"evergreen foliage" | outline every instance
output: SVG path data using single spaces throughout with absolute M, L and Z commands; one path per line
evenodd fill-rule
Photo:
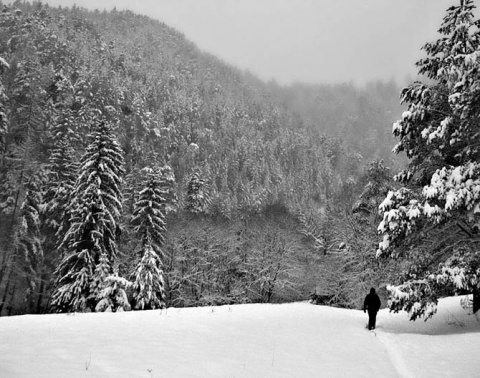
M 24 276 L 28 286 L 26 292 L 25 300 L 29 303 L 30 311 L 34 310 L 34 300 L 41 284 L 41 270 L 45 257 L 43 247 L 43 236 L 41 232 L 42 222 L 40 208 L 42 202 L 41 193 L 37 183 L 32 182 L 26 192 L 24 201 L 21 207 L 21 223 L 15 239 L 18 244 L 16 246 L 17 252 L 21 255 L 20 259 L 24 272 Z
M 55 231 L 56 235 L 54 246 L 58 247 L 60 242 L 60 236 L 69 229 L 69 220 L 68 205 L 72 199 L 78 166 L 75 161 L 74 148 L 64 139 L 59 141 L 57 146 L 53 149 L 50 157 L 49 178 L 49 184 L 45 196 L 46 205 L 45 209 L 48 225 Z
M 404 151 L 411 160 L 407 170 L 400 172 L 395 178 L 404 185 L 397 190 L 390 191 L 380 206 L 384 217 L 378 228 L 383 237 L 377 253 L 381 257 L 391 257 L 403 259 L 405 266 L 395 285 L 390 286 L 391 299 L 389 303 L 390 309 L 395 311 L 406 310 L 412 320 L 422 316 L 427 319 L 435 313 L 438 297 L 455 291 L 473 294 L 473 312 L 477 312 L 480 307 L 480 256 L 479 252 L 480 201 L 480 148 L 478 127 L 480 92 L 479 83 L 480 61 L 480 21 L 474 18 L 474 5 L 472 0 L 461 0 L 460 5 L 449 8 L 439 31 L 443 37 L 432 43 L 427 43 L 424 47 L 427 57 L 418 62 L 419 73 L 427 76 L 429 84 L 415 82 L 402 91 L 402 101 L 408 104 L 408 109 L 393 127 L 393 132 L 400 140 L 395 148 L 397 152 Z
M 368 83 L 362 89 L 350 83 L 319 84 L 295 83 L 289 86 L 280 86 L 271 81 L 267 86 L 274 98 L 293 112 L 304 115 L 314 122 L 315 127 L 330 135 L 336 135 L 362 155 L 364 163 L 379 159 L 384 160 L 388 166 L 401 169 L 405 161 L 403 157 L 392 155 L 391 151 L 395 144 L 395 140 L 385 124 L 392 123 L 396 120 L 395 115 L 402 111 L 403 107 L 398 104 L 398 93 L 401 87 L 393 81 L 386 82 L 377 81 Z
M 377 226 L 382 217 L 378 214 L 378 207 L 389 190 L 393 189 L 394 185 L 389 168 L 384 166 L 383 161 L 375 160 L 365 168 L 363 175 L 359 176 L 355 183 L 346 183 L 342 191 L 342 197 L 349 208 L 342 204 L 335 205 L 336 211 L 326 211 L 322 214 L 315 214 L 311 212 L 308 217 L 303 214 L 302 221 L 306 231 L 304 235 L 315 243 L 315 247 L 321 255 L 318 270 L 317 284 L 311 298 L 318 303 L 354 308 L 362 308 L 364 296 L 372 286 L 378 288 L 381 295 L 387 294 L 385 288 L 398 268 L 398 264 L 393 260 L 381 261 L 376 259 L 375 252 L 378 243 Z M 315 218 L 320 218 L 320 222 L 314 222 Z M 316 223 L 320 226 L 313 227 Z
M 109 260 L 107 255 L 104 253 L 100 256 L 100 260 L 96 267 L 91 287 L 92 292 L 91 296 L 95 298 L 96 305 L 95 310 L 96 312 L 129 311 L 131 308 L 127 294 L 127 290 L 132 286 L 131 282 L 118 276 L 116 272 L 112 274 Z
M 152 247 L 152 246 L 148 244 L 144 247 L 142 257 L 133 274 L 133 297 L 136 309 L 153 309 L 165 307 L 165 293 L 164 274 L 162 268 L 162 263 L 159 256 Z
M 112 311 L 112 299 L 108 290 L 106 290 L 107 286 L 107 279 L 112 273 L 112 265 L 108 256 L 107 253 L 101 253 L 98 262 L 95 267 L 92 277 L 90 279 L 90 284 L 89 288 L 90 292 L 89 296 L 96 304 L 94 310 L 97 312 L 101 312 L 109 310 Z
M 320 265 L 328 262 L 331 254 L 346 235 L 336 228 L 350 217 L 351 204 L 361 191 L 365 157 L 378 152 L 371 135 L 384 134 L 378 125 L 389 107 L 391 85 L 374 85 L 364 92 L 342 86 L 322 88 L 311 96 L 294 90 L 278 94 L 267 84 L 202 52 L 178 32 L 157 21 L 125 11 L 91 12 L 81 8 L 53 8 L 40 3 L 17 2 L 0 13 L 0 290 L 0 315 L 47 311 L 45 298 L 50 297 L 56 311 L 122 310 L 143 302 L 143 309 L 161 305 L 182 305 L 302 299 L 314 288 Z M 291 114 L 299 110 L 286 101 L 288 109 L 274 101 L 286 94 L 300 104 L 323 93 L 322 118 Z M 146 194 L 141 171 L 146 167 L 156 167 L 158 201 L 149 209 L 136 205 Z M 148 273 L 159 280 L 143 293 L 162 293 L 159 272 L 163 272 L 164 293 L 135 300 L 133 287 L 127 280 L 138 274 L 142 283 L 149 282 Z M 33 240 L 40 240 L 43 256 L 40 264 L 21 258 L 24 244 L 30 252 Z M 363 130 L 356 146 L 363 149 L 361 156 L 342 140 L 353 129 Z M 265 216 L 274 208 L 281 209 L 290 227 L 272 225 L 274 218 Z M 162 214 L 157 223 L 149 224 L 140 213 L 156 210 Z M 39 227 L 21 228 L 23 219 L 38 213 Z M 290 242 L 282 239 L 281 231 L 291 228 Z M 35 292 L 26 304 L 23 300 L 24 290 Z M 337 136 L 328 136 L 322 131 L 332 131 L 340 126 Z M 305 214 L 306 224 L 299 223 L 297 214 Z M 247 234 L 255 239 L 256 247 L 249 245 Z M 28 192 L 35 178 L 38 189 Z M 348 111 L 340 112 L 337 105 L 348 106 Z M 26 277 L 35 277 L 35 285 L 30 285 Z M 208 227 L 201 233 L 198 221 Z M 330 115 L 344 113 L 345 119 Z M 127 185 L 120 185 L 123 176 Z
M 195 170 L 190 177 L 187 187 L 187 194 L 185 210 L 189 213 L 196 214 L 202 214 L 208 211 L 208 206 L 210 202 L 209 195 L 207 191 L 206 182 L 200 176 L 200 171 Z
M 3 160 L 3 153 L 6 141 L 8 130 L 8 118 L 6 113 L 6 109 L 5 105 L 8 100 L 5 91 L 5 87 L 0 79 L 0 151 L 2 151 L 2 162 Z M 4 71 L 10 68 L 10 66 L 6 60 L 0 56 L 0 72 L 2 75 Z
M 142 247 L 150 246 L 157 254 L 161 255 L 161 245 L 164 241 L 165 225 L 165 216 L 166 200 L 162 186 L 162 178 L 161 173 L 158 169 L 144 168 L 143 171 L 145 175 L 144 184 L 144 188 L 140 191 L 138 201 L 136 202 L 132 220 L 133 230 L 137 234 L 141 241 Z
M 73 200 L 70 206 L 70 227 L 64 238 L 60 247 L 65 257 L 58 267 L 56 287 L 51 304 L 59 311 L 84 311 L 89 307 L 92 311 L 95 307 L 99 289 L 105 277 L 105 271 L 112 273 L 112 266 L 117 253 L 116 240 L 119 229 L 118 222 L 120 218 L 122 207 L 122 199 L 121 188 L 123 169 L 123 155 L 110 126 L 104 122 L 100 122 L 91 136 L 92 141 L 81 160 L 79 173 L 72 196 Z M 101 261 L 103 265 L 101 270 L 96 268 Z M 91 286 L 95 281 L 95 287 Z
M 164 241 L 165 227 L 165 211 L 167 207 L 167 201 L 166 196 L 169 190 L 165 190 L 168 183 L 169 176 L 164 176 L 163 173 L 168 171 L 168 167 L 162 170 L 158 169 L 146 168 L 143 171 L 145 175 L 144 184 L 144 188 L 140 191 L 138 200 L 135 206 L 132 222 L 135 232 L 141 241 L 142 247 L 140 254 L 140 259 L 132 276 L 133 297 L 136 309 L 143 309 L 147 308 L 152 309 L 164 307 L 165 291 L 161 257 L 163 254 L 161 247 Z

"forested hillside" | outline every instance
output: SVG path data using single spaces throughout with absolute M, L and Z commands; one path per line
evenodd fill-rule
M 362 87 L 347 83 L 332 85 L 308 84 L 295 84 L 288 86 L 278 86 L 273 82 L 269 82 L 269 90 L 277 101 L 296 113 L 301 114 L 323 132 L 342 139 L 345 143 L 360 153 L 366 162 L 381 158 L 390 167 L 396 166 L 401 167 L 405 164 L 405 159 L 391 153 L 396 142 L 389 126 L 396 121 L 403 108 L 398 100 L 401 89 L 394 81 L 386 82 L 377 81 L 368 83 Z
M 379 114 L 388 113 L 386 102 L 378 101 L 384 91 L 391 93 L 393 84 L 378 84 L 372 91 L 378 99 L 369 99 L 369 88 L 359 95 L 367 105 L 349 108 L 349 123 L 340 123 L 332 134 L 336 119 L 325 119 L 342 110 L 339 94 L 323 99 L 334 107 L 311 116 L 317 100 L 281 100 L 279 93 L 293 93 L 295 89 L 277 90 L 201 51 L 176 31 L 159 22 L 127 11 L 93 12 L 82 9 L 56 9 L 37 3 L 18 2 L 3 9 L 0 21 L 0 315 L 54 311 L 95 311 L 229 303 L 283 301 L 304 299 L 315 290 L 341 306 L 357 306 L 368 286 L 381 284 L 389 269 L 375 260 L 377 207 L 391 186 L 389 170 L 376 157 L 382 157 L 390 129 L 388 118 L 383 126 Z M 369 114 L 377 105 L 384 107 L 374 115 Z M 360 126 L 364 132 L 354 137 Z

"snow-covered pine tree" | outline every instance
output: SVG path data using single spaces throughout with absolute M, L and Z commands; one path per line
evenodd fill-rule
M 78 164 L 76 164 L 74 150 L 67 139 L 63 138 L 57 142 L 56 146 L 53 150 L 50 157 L 48 184 L 45 196 L 46 205 L 44 210 L 48 224 L 54 231 L 56 235 L 56 240 L 50 243 L 56 247 L 63 237 L 61 235 L 68 231 L 69 227 L 69 216 L 67 208 L 72 196 L 78 169 Z
M 175 175 L 171 166 L 167 164 L 158 168 L 158 173 L 160 177 L 160 188 L 164 202 L 162 202 L 161 211 L 166 216 L 170 213 L 176 211 L 178 200 L 175 190 Z
M 79 175 L 75 183 L 71 205 L 67 210 L 70 214 L 70 226 L 60 246 L 61 251 L 65 257 L 56 270 L 56 282 L 51 304 L 58 312 L 81 311 L 95 310 L 98 292 L 93 286 L 98 287 L 98 281 L 102 277 L 95 277 L 103 271 L 96 268 L 103 254 L 107 257 L 109 273 L 112 273 L 112 266 L 117 252 L 116 241 L 118 230 L 118 221 L 120 217 L 122 208 L 122 197 L 120 189 L 123 171 L 123 154 L 110 125 L 104 122 L 100 122 L 91 136 L 92 140 L 81 160 L 80 165 Z
M 133 286 L 133 296 L 136 309 L 153 309 L 163 307 L 165 295 L 164 290 L 164 281 L 161 257 L 163 254 L 161 246 L 164 241 L 165 225 L 165 215 L 163 211 L 165 208 L 165 192 L 161 189 L 166 185 L 162 180 L 162 176 L 159 169 L 146 168 L 143 171 L 145 175 L 144 188 L 140 191 L 138 200 L 135 205 L 135 209 L 132 221 L 134 226 L 134 230 L 141 240 L 142 248 L 140 253 L 141 257 L 132 276 Z
M 95 310 L 96 312 L 111 311 L 113 310 L 113 302 L 110 296 L 104 291 L 107 286 L 107 279 L 112 272 L 112 267 L 107 254 L 105 253 L 101 253 L 99 260 L 95 267 L 94 273 L 90 285 L 91 297 L 95 297 L 96 303 Z
M 165 223 L 165 215 L 163 211 L 165 202 L 164 193 L 162 190 L 162 183 L 160 174 L 158 169 L 143 168 L 144 178 L 143 188 L 140 192 L 136 202 L 132 222 L 134 226 L 134 230 L 141 240 L 142 246 L 151 245 L 153 249 L 156 253 L 161 254 L 161 245 L 164 241 Z
M 35 305 L 34 301 L 38 299 L 37 294 L 41 285 L 41 276 L 44 259 L 43 243 L 44 239 L 41 234 L 42 220 L 40 214 L 40 209 L 42 202 L 42 193 L 40 189 L 40 184 L 34 176 L 27 186 L 28 187 L 21 207 L 20 220 L 20 228 L 15 232 L 14 242 L 16 251 L 19 253 L 20 261 L 19 265 L 23 271 L 23 276 L 27 284 L 27 289 L 25 295 L 25 302 L 29 307 L 29 312 L 35 311 Z
M 131 308 L 126 292 L 131 285 L 131 282 L 123 278 L 118 276 L 117 272 L 111 274 L 111 266 L 108 257 L 105 253 L 101 253 L 100 260 L 96 267 L 93 281 L 91 285 L 92 291 L 91 295 L 95 297 L 97 303 L 95 307 L 95 312 L 129 311 Z
M 132 276 L 133 286 L 133 296 L 135 305 L 135 309 L 153 309 L 165 307 L 165 292 L 164 273 L 162 269 L 162 263 L 160 257 L 154 250 L 151 245 L 147 245 L 143 248 L 141 260 L 137 265 L 135 271 Z
M 2 80 L 0 80 L 0 151 L 4 151 L 4 147 L 6 138 L 8 131 L 8 120 L 6 108 L 6 104 L 8 100 L 8 98 L 5 92 L 5 89 L 3 85 Z M 4 74 L 2 73 L 7 70 L 11 67 L 6 60 L 0 56 L 0 74 Z M 3 161 L 3 155 L 2 158 Z
M 52 136 L 53 144 L 47 167 L 47 178 L 43 187 L 43 204 L 41 207 L 41 216 L 43 221 L 42 234 L 44 235 L 43 242 L 43 248 L 45 252 L 40 292 L 50 293 L 53 282 L 52 277 L 52 272 L 54 271 L 59 259 L 58 249 L 61 242 L 70 225 L 69 223 L 70 215 L 68 209 L 71 200 L 78 171 L 78 163 L 75 158 L 75 151 L 71 144 L 71 140 L 67 133 L 59 132 L 58 127 L 53 126 L 50 131 Z M 51 107 L 52 121 L 52 125 L 56 123 L 58 109 L 53 106 Z M 39 307 L 49 304 L 39 300 Z
M 473 294 L 473 313 L 480 308 L 480 136 L 478 124 L 480 116 L 480 20 L 474 20 L 473 0 L 461 0 L 460 5 L 449 8 L 439 31 L 443 36 L 435 42 L 424 45 L 427 57 L 417 63 L 419 73 L 428 76 L 429 84 L 416 82 L 403 90 L 402 99 L 408 106 L 401 119 L 393 125 L 393 133 L 401 139 L 395 148 L 396 153 L 404 151 L 411 160 L 407 170 L 399 173 L 395 178 L 404 186 L 395 191 L 390 191 L 380 207 L 383 217 L 378 229 L 383 238 L 376 255 L 403 259 L 405 267 L 396 284 L 389 287 L 390 295 L 389 308 L 394 311 L 407 310 L 412 321 L 421 316 L 428 320 L 436 311 L 437 297 L 454 291 Z
M 210 204 L 210 199 L 209 194 L 206 189 L 207 189 L 205 180 L 202 179 L 198 170 L 195 170 L 191 175 L 189 181 L 187 185 L 187 195 L 185 209 L 188 213 L 195 214 L 200 214 L 205 213 L 208 208 Z

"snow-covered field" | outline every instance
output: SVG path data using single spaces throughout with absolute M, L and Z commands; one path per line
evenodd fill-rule
M 480 316 L 468 314 L 459 304 L 459 296 L 440 300 L 438 314 L 427 322 L 409 322 L 405 313 L 391 315 L 386 309 L 379 312 L 376 332 L 366 330 L 367 315 L 360 311 L 317 306 L 305 302 L 279 305 L 264 305 L 260 304 L 178 309 L 136 312 L 58 315 L 31 315 L 0 318 L 0 377 L 169 377 L 399 377 L 480 377 Z

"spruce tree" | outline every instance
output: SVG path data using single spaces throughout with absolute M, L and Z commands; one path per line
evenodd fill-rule
M 421 316 L 427 319 L 435 313 L 438 297 L 458 292 L 473 294 L 473 312 L 477 312 L 480 307 L 480 136 L 478 129 L 480 94 L 480 37 L 479 20 L 475 20 L 473 0 L 461 0 L 460 5 L 449 8 L 439 31 L 443 36 L 435 42 L 425 44 L 426 58 L 418 62 L 419 73 L 427 76 L 429 80 L 427 84 L 416 82 L 403 90 L 402 101 L 408 104 L 408 109 L 393 127 L 393 132 L 400 140 L 395 148 L 396 152 L 404 151 L 411 160 L 407 170 L 399 173 L 395 178 L 404 185 L 397 190 L 390 191 L 380 207 L 384 217 L 378 228 L 383 237 L 377 253 L 379 257 L 402 259 L 404 269 L 398 277 L 396 284 L 389 287 L 390 295 L 389 307 L 392 311 L 407 310 L 412 321 Z
M 142 252 L 142 257 L 133 274 L 133 296 L 135 305 L 135 309 L 152 309 L 165 307 L 165 292 L 164 273 L 162 267 L 162 263 L 160 258 L 151 245 L 145 245 Z
M 95 312 L 106 312 L 130 310 L 131 308 L 126 292 L 127 289 L 131 286 L 131 282 L 118 276 L 117 272 L 111 273 L 111 268 L 108 256 L 104 253 L 101 254 L 99 263 L 96 267 L 93 280 L 91 287 L 93 291 L 91 295 L 95 298 L 97 303 L 95 307 Z
M 201 214 L 206 212 L 210 203 L 210 198 L 207 191 L 207 186 L 205 180 L 202 179 L 198 170 L 195 170 L 190 177 L 189 181 L 187 185 L 187 194 L 185 210 L 192 214 Z
M 141 245 L 140 260 L 137 265 L 133 274 L 133 285 L 135 308 L 140 309 L 144 309 L 148 308 L 153 309 L 163 307 L 165 295 L 164 290 L 164 282 L 161 257 L 163 254 L 161 246 L 164 241 L 165 225 L 165 213 L 161 210 L 165 209 L 165 194 L 168 193 L 161 189 L 165 186 L 159 169 L 144 168 L 145 175 L 144 188 L 140 191 L 138 201 L 136 202 L 134 214 L 132 221 L 135 232 L 141 240 Z
M 178 200 L 177 196 L 175 192 L 175 177 L 173 169 L 167 164 L 163 166 L 158 168 L 158 172 L 160 180 L 160 186 L 162 197 L 165 200 L 162 202 L 161 211 L 166 217 L 168 214 L 177 210 L 177 204 Z
M 37 295 L 41 296 L 41 291 L 42 271 L 44 267 L 44 239 L 41 233 L 42 222 L 40 210 L 42 202 L 42 194 L 38 184 L 35 179 L 28 183 L 24 201 L 21 207 L 20 220 L 20 226 L 14 238 L 14 243 L 16 246 L 16 250 L 20 255 L 20 264 L 22 268 L 24 277 L 28 287 L 25 294 L 25 302 L 28 306 L 29 313 L 35 311 L 35 299 L 39 299 Z
M 102 312 L 112 307 L 112 301 L 110 297 L 106 295 L 105 290 L 107 286 L 107 278 L 111 275 L 112 271 L 112 267 L 107 254 L 105 253 L 101 253 L 98 263 L 95 268 L 91 283 L 90 282 L 91 297 L 95 299 L 96 303 L 95 307 L 95 311 L 99 312 L 98 311 Z
M 0 78 L 0 151 L 4 151 L 5 142 L 8 132 L 8 119 L 7 115 L 6 106 L 8 99 L 4 86 Z M 0 75 L 10 68 L 10 66 L 5 59 L 0 56 Z M 0 156 L 2 159 L 3 161 L 3 156 Z
M 81 160 L 79 173 L 72 196 L 73 200 L 68 209 L 70 216 L 70 226 L 60 246 L 61 252 L 65 256 L 56 271 L 56 282 L 51 304 L 58 311 L 66 312 L 71 311 L 83 311 L 94 310 L 97 302 L 99 282 L 105 279 L 105 269 L 110 273 L 117 253 L 116 240 L 119 228 L 118 223 L 122 208 L 122 197 L 120 189 L 123 171 L 123 154 L 112 131 L 111 126 L 104 122 L 100 122 L 91 136 L 92 140 Z M 99 263 L 105 264 L 107 268 L 96 269 Z M 103 259 L 99 258 L 104 255 Z
M 62 234 L 68 231 L 70 217 L 68 213 L 68 204 L 70 203 L 74 189 L 78 167 L 75 161 L 75 155 L 74 150 L 67 138 L 63 138 L 57 142 L 57 146 L 53 150 L 50 157 L 48 185 L 45 195 L 45 199 L 46 205 L 44 211 L 49 227 L 53 229 L 56 236 L 54 241 L 50 243 L 57 247 L 61 240 L 58 240 Z

